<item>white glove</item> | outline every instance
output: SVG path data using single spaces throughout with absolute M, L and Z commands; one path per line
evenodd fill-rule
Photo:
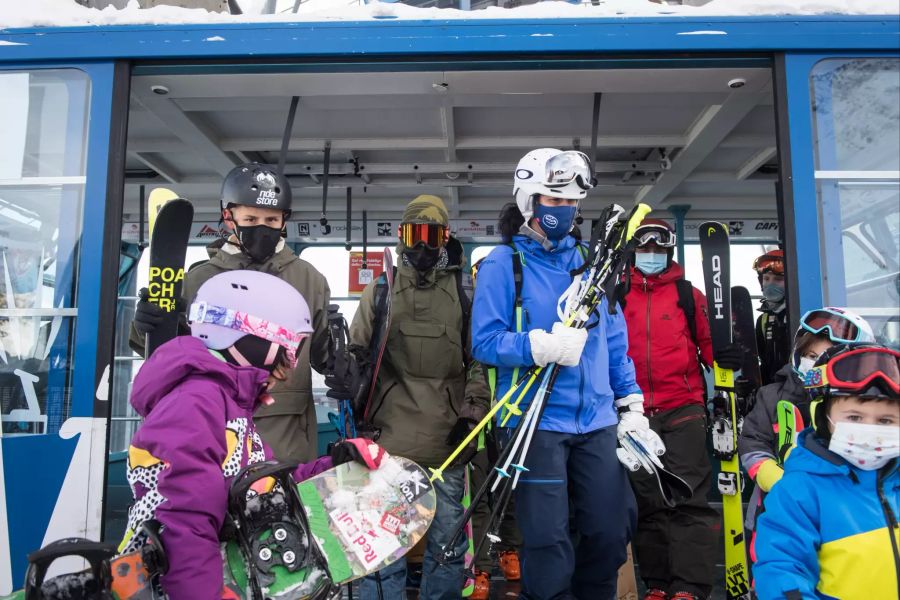
M 587 331 L 565 326 L 562 322 L 558 322 L 553 325 L 552 333 L 541 330 L 529 330 L 529 336 L 533 361 L 538 366 L 543 367 L 552 363 L 556 363 L 562 366 L 576 366 L 579 362 L 587 337 Z
M 617 450 L 617 456 L 624 465 L 632 471 L 642 462 L 629 451 L 630 445 L 626 442 L 628 435 L 638 442 L 653 456 L 662 456 L 665 452 L 665 446 L 658 434 L 651 429 L 648 420 L 643 413 L 643 394 L 632 394 L 615 400 L 615 405 L 620 411 L 619 423 L 617 429 L 617 436 L 622 447 Z

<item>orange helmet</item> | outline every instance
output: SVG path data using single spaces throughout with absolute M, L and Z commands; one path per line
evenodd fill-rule
M 784 251 L 780 249 L 774 249 L 756 258 L 753 263 L 753 268 L 760 277 L 764 274 L 768 272 L 781 276 L 785 275 L 784 258 Z

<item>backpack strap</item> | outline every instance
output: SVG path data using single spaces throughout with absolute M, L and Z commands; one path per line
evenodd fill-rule
M 699 348 L 697 337 L 696 316 L 696 310 L 693 292 L 693 287 L 690 281 L 682 278 L 676 281 L 676 286 L 678 298 L 678 305 L 682 310 L 685 315 L 687 320 L 691 338 L 695 346 Z
M 472 299 L 474 291 L 474 287 L 472 275 L 460 268 L 455 275 L 458 296 L 462 311 L 463 326 L 461 335 L 463 348 L 468 348 L 469 334 L 471 319 Z

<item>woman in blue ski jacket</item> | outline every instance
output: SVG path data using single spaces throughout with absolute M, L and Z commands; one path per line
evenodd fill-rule
M 531 366 L 562 365 L 531 444 L 515 497 L 516 518 L 524 541 L 521 549 L 523 598 L 536 599 L 567 598 L 614 599 L 618 567 L 626 561 L 626 548 L 634 528 L 636 507 L 626 473 L 617 460 L 617 433 L 633 432 L 653 447 L 663 448 L 643 415 L 643 398 L 635 380 L 634 366 L 627 354 L 628 335 L 622 313 L 610 315 L 605 300 L 591 316 L 586 329 L 566 327 L 559 313 L 574 277 L 571 272 L 582 265 L 588 252 L 570 235 L 580 200 L 593 185 L 590 163 L 584 153 L 543 148 L 528 153 L 518 164 L 514 180 L 516 204 L 523 224 L 509 242 L 494 249 L 480 264 L 472 313 L 472 341 L 474 358 L 497 369 L 496 397 L 500 399 Z M 580 538 L 577 548 L 573 547 L 569 532 L 570 502 Z M 539 386 L 535 384 L 519 405 L 524 414 Z M 504 426 L 515 427 L 519 417 L 512 416 Z

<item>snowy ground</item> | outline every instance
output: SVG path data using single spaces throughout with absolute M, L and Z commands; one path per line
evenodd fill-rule
M 693 17 L 749 15 L 806 15 L 829 14 L 868 15 L 895 15 L 900 13 L 900 1 L 887 0 L 715 0 L 701 7 L 661 5 L 644 0 L 605 0 L 598 6 L 570 4 L 566 2 L 551 1 L 510 9 L 494 8 L 472 11 L 461 11 L 453 9 L 417 8 L 395 3 L 382 4 L 377 2 L 366 4 L 361 0 L 310 0 L 302 4 L 297 14 L 285 13 L 273 15 L 247 14 L 235 16 L 201 10 L 161 6 L 145 10 L 140 9 L 134 0 L 123 11 L 110 8 L 102 10 L 84 8 L 71 0 L 0 0 L 0 28 L 134 24 L 155 24 L 326 21 L 360 21 L 389 18 L 409 20 L 424 20 L 518 18 L 535 19 L 637 16 L 648 17 Z M 258 13 L 263 2 L 256 0 L 245 0 L 244 6 L 248 13 Z

